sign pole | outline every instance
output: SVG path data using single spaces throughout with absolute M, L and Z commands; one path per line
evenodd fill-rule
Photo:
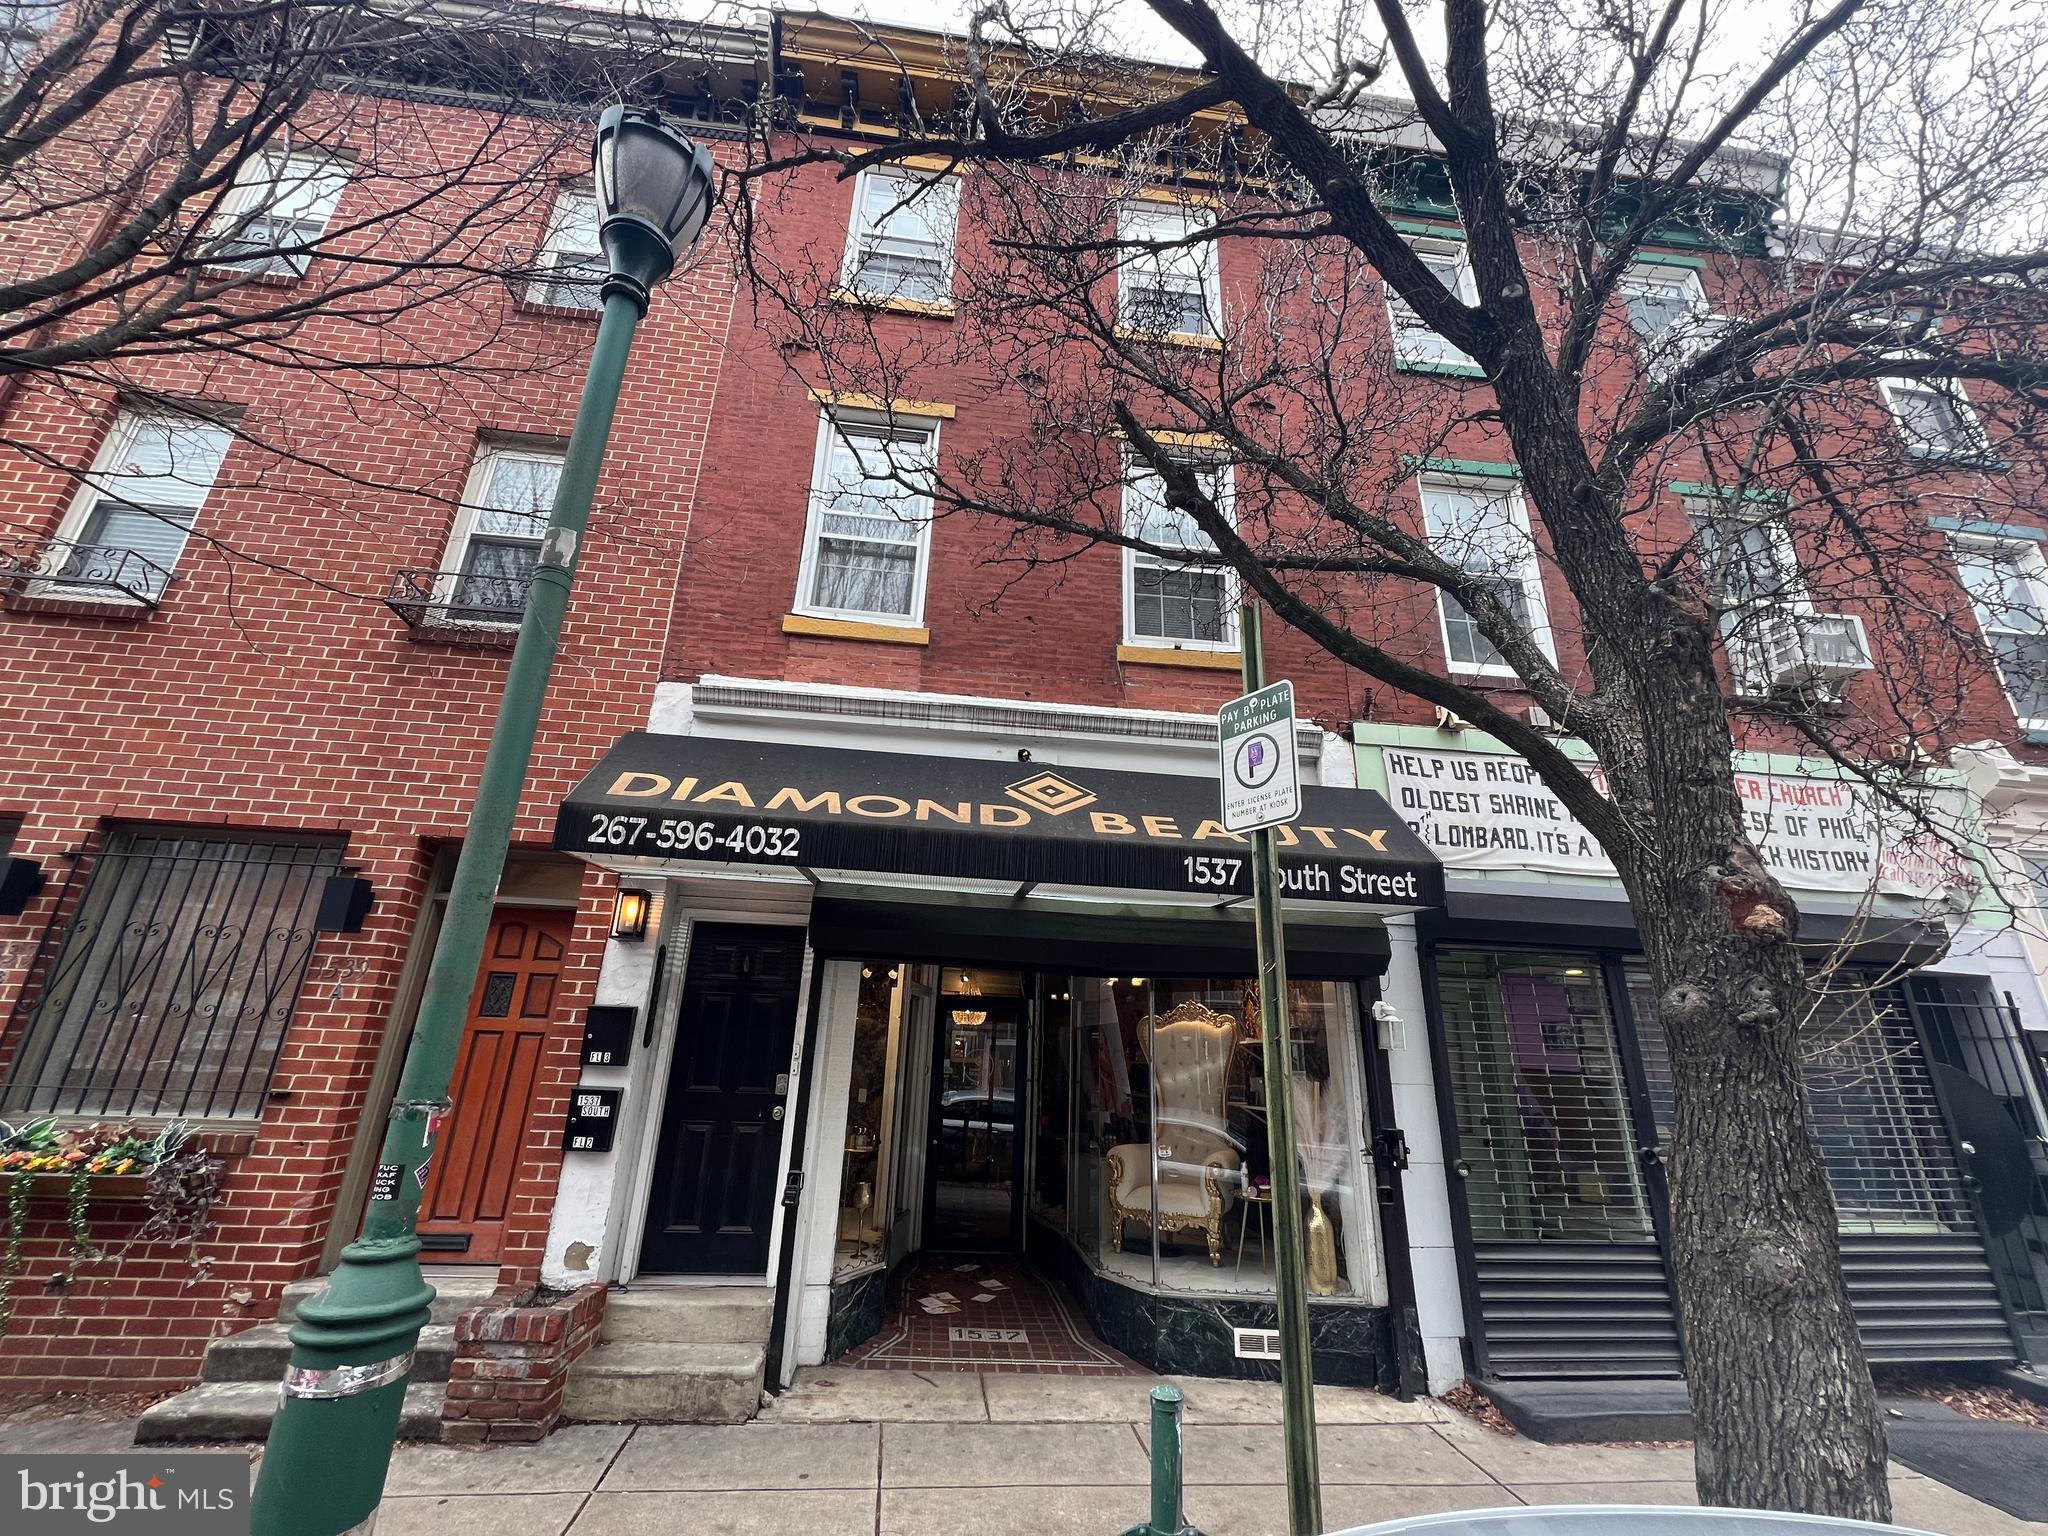
M 1313 1536 L 1322 1530 L 1319 1475 L 1303 1253 L 1302 1212 L 1293 1117 L 1294 1054 L 1289 1031 L 1284 933 L 1272 828 L 1264 825 L 1250 833 L 1263 1063 L 1266 1094 L 1282 1382 L 1283 1424 L 1290 1536 Z M 1259 610 L 1256 602 L 1245 601 L 1239 610 L 1244 684 L 1248 696 L 1266 687 Z M 1284 724 L 1281 745 L 1292 767 L 1294 725 L 1291 717 Z

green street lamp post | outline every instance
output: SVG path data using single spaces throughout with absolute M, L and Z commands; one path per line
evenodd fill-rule
M 423 1277 L 415 1228 L 437 1129 L 448 1113 L 450 1084 L 599 471 L 615 412 L 631 341 L 651 294 L 705 227 L 715 190 L 711 155 L 647 109 L 614 105 L 601 114 L 592 165 L 602 247 L 608 266 L 601 322 L 539 556 L 373 1184 L 362 1235 L 346 1248 L 324 1291 L 304 1305 L 290 1334 L 293 1350 L 251 1506 L 253 1536 L 368 1536 L 374 1527 L 417 1341 L 435 1294 Z

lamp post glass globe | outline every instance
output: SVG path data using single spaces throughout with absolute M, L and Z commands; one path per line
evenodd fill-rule
M 711 153 L 668 125 L 655 109 L 614 104 L 602 113 L 594 145 L 593 178 L 601 244 L 610 269 L 610 280 L 635 293 L 644 307 L 646 293 L 670 274 L 677 258 L 700 236 L 710 213 L 715 183 Z

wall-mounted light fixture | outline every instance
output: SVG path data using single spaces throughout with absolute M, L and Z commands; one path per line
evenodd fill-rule
M 316 931 L 334 933 L 359 933 L 375 904 L 375 891 L 372 882 L 362 876 L 356 867 L 346 865 L 337 873 L 329 876 L 323 884 L 315 919 Z
M 616 897 L 613 938 L 625 942 L 642 942 L 646 936 L 651 904 L 650 894 L 645 890 L 621 888 Z
M 40 861 L 24 857 L 12 857 L 0 860 L 0 916 L 19 916 L 46 885 L 46 880 Z

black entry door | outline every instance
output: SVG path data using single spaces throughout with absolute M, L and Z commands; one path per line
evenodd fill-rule
M 766 1271 L 803 955 L 802 929 L 700 923 L 693 930 L 669 1083 L 657 1146 L 640 1266 L 643 1272 L 735 1274 Z

